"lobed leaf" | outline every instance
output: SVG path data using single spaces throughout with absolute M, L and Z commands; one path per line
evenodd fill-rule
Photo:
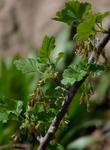
M 38 63 L 36 59 L 30 58 L 26 59 L 23 59 L 15 60 L 14 63 L 16 66 L 18 70 L 22 71 L 22 73 L 28 73 L 37 72 Z
M 43 62 L 44 62 L 48 61 L 46 60 L 49 59 L 51 52 L 55 47 L 55 39 L 56 38 L 52 37 L 45 36 L 43 41 L 42 46 L 39 53 L 40 60 Z
M 68 24 L 69 25 L 73 25 L 71 24 L 76 25 L 77 25 L 77 22 L 79 22 L 91 12 L 91 6 L 90 4 L 86 2 L 82 2 L 82 3 L 78 1 L 70 0 L 72 1 L 70 1 L 65 4 L 65 8 L 62 10 L 56 13 L 56 17 L 54 18 L 55 20 L 63 22 Z
M 62 84 L 67 85 L 71 85 L 75 83 L 77 81 L 81 81 L 79 80 L 84 79 L 82 78 L 86 75 L 87 71 L 87 66 L 85 62 L 84 64 L 84 60 L 81 60 L 83 61 L 78 64 L 72 64 L 64 71 L 63 75 L 63 79 L 61 81 Z

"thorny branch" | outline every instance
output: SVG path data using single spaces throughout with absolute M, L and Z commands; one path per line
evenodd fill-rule
M 82 84 L 88 76 L 88 74 L 86 74 L 84 78 L 81 80 L 77 82 L 70 87 L 69 88 L 69 92 L 68 94 L 65 98 L 64 102 L 63 102 L 61 107 L 57 114 L 53 120 L 45 136 L 40 139 L 40 144 L 38 150 L 45 150 L 49 142 L 55 134 L 58 128 L 61 121 L 66 113 L 69 106 L 71 102 L 78 90 L 81 86 Z M 110 39 L 110 29 L 109 27 L 107 34 L 106 33 L 102 40 L 100 40 L 100 42 L 96 45 L 96 49 L 97 51 L 92 53 L 88 61 L 89 64 L 93 62 L 94 62 L 96 57 L 98 58 L 101 52 L 106 45 Z

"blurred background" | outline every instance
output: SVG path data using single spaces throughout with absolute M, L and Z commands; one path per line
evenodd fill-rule
M 43 0 L 45 1 L 37 0 L 0 0 L 0 55 L 1 57 L 5 56 L 9 56 L 14 54 L 18 52 L 22 53 L 22 55 L 26 55 L 30 50 L 31 45 L 32 46 L 39 47 L 44 36 L 45 35 L 54 35 L 61 31 L 64 26 L 64 24 L 57 22 L 51 19 L 55 16 L 56 11 L 60 10 L 66 0 Z M 100 0 L 100 4 L 99 5 L 99 1 L 91 0 L 87 0 L 93 4 L 93 10 L 96 11 L 109 11 L 110 7 L 110 1 L 108 0 Z
M 27 76 L 16 70 L 16 68 L 13 63 L 15 59 L 23 57 L 33 57 L 36 53 L 41 44 L 42 40 L 45 35 L 54 35 L 56 38 L 56 50 L 69 50 L 70 48 L 69 44 L 65 44 L 68 40 L 70 36 L 70 29 L 65 25 L 63 23 L 52 20 L 58 10 L 59 10 L 63 7 L 66 0 L 0 0 L 0 96 L 4 96 L 15 99 L 24 101 L 24 111 L 31 92 L 34 90 L 36 77 L 32 76 Z M 65 128 L 58 136 L 57 140 L 65 146 L 70 145 L 70 149 L 83 150 L 81 149 L 94 150 L 110 150 L 110 124 L 109 120 L 110 114 L 109 110 L 110 106 L 110 77 L 110 73 L 104 75 L 100 81 L 100 87 L 97 91 L 98 94 L 103 91 L 103 95 L 101 98 L 101 102 L 96 106 L 92 112 L 88 113 L 85 108 L 86 106 L 83 107 L 79 105 L 79 101 L 76 100 L 80 98 L 80 91 L 76 98 L 70 107 L 70 121 L 69 126 Z M 7 123 L 0 123 L 0 145 L 7 144 L 11 138 L 17 126 L 14 121 L 15 126 L 12 129 L 12 122 Z M 88 0 L 93 6 L 93 11 L 110 11 L 110 0 Z M 106 28 L 110 24 L 108 19 L 104 24 Z M 107 49 L 109 50 L 110 47 L 108 43 Z M 99 139 L 98 143 L 101 143 L 97 145 L 97 139 Z M 96 98 L 100 100 L 100 96 Z M 0 121 L 3 121 L 1 116 Z M 71 147 L 71 141 L 73 145 Z
M 55 15 L 56 11 L 60 9 L 64 4 L 64 1 L 54 0 L 56 1 L 48 0 L 43 0 L 45 1 L 37 0 L 0 0 L 0 48 L 1 56 L 11 55 L 17 52 L 19 52 L 23 54 L 21 55 L 26 55 L 26 53 L 30 50 L 30 46 L 32 45 L 36 47 L 39 47 L 44 36 L 45 35 L 51 35 L 55 34 L 60 30 L 63 25 L 63 24 L 53 21 L 52 19 Z

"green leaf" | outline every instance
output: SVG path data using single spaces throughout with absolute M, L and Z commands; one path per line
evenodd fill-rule
M 59 144 L 57 144 L 57 150 L 64 150 L 64 149 L 63 145 Z
M 18 120 L 18 118 L 20 114 L 22 111 L 23 102 L 19 100 L 18 102 L 16 99 L 16 107 L 12 109 L 14 110 L 10 110 L 10 109 L 6 111 L 8 114 L 8 120 Z
M 83 22 L 79 24 L 79 26 L 77 28 L 77 33 L 74 37 L 74 39 L 81 41 L 82 40 L 87 40 L 89 36 L 96 34 L 95 33 L 94 28 L 95 26 L 96 16 L 92 15 L 90 15 L 88 19 L 87 19 Z
M 3 96 L 1 97 L 0 98 L 0 118 L 1 116 L 0 121 L 5 122 L 8 120 L 18 120 L 18 116 L 19 116 L 22 110 L 23 102 L 21 101 L 16 100 L 7 98 Z
M 3 96 L 1 97 L 0 98 L 0 112 L 7 111 L 8 110 L 12 110 L 16 108 L 16 106 L 17 100 L 7 98 Z
M 48 61 L 46 60 L 49 59 L 51 52 L 55 47 L 55 39 L 56 38 L 52 37 L 45 36 L 43 41 L 42 46 L 39 53 L 40 60 L 43 62 L 44 62 Z
M 99 64 L 95 63 L 91 63 L 90 65 L 89 63 L 89 70 L 91 75 L 94 76 L 98 76 L 99 74 L 99 76 L 103 74 L 101 73 L 104 73 L 107 69 L 107 67 L 105 63 Z
M 37 60 L 32 58 L 27 58 L 29 59 L 23 59 L 15 60 L 14 63 L 16 66 L 18 70 L 22 71 L 22 73 L 30 73 L 37 72 L 38 66 L 38 64 Z
M 0 112 L 0 122 L 6 123 L 8 119 L 8 113 L 6 112 Z
M 56 86 L 54 81 L 52 80 L 48 80 L 44 83 L 46 84 L 42 84 L 44 85 L 41 87 L 42 94 L 44 95 L 44 101 L 45 99 L 45 98 L 50 97 L 52 97 L 53 99 L 55 92 L 55 88 Z
M 62 10 L 56 13 L 56 17 L 54 18 L 55 20 L 63 22 L 69 24 L 67 25 L 72 25 L 72 24 L 76 26 L 79 22 L 80 22 L 87 16 L 88 16 L 91 11 L 91 6 L 90 4 L 86 2 L 82 2 L 82 3 L 78 1 L 70 0 L 72 1 L 70 1 L 65 4 L 65 8 Z
M 79 80 L 84 79 L 82 78 L 86 75 L 87 71 L 87 62 L 86 64 L 85 60 L 82 60 L 78 63 L 80 64 L 72 64 L 64 71 L 63 75 L 63 79 L 61 81 L 62 84 L 67 85 L 71 85 L 75 83 L 77 81 L 81 81 Z
M 30 110 L 34 113 L 38 113 L 37 114 L 45 111 L 45 107 L 43 102 L 37 102 L 33 108 Z
M 14 63 L 16 66 L 18 70 L 22 71 L 22 73 L 32 73 L 41 72 L 39 73 L 43 72 L 40 70 L 44 70 L 43 71 L 47 68 L 46 67 L 44 69 L 44 66 L 46 66 L 46 62 L 48 58 L 49 61 L 50 57 L 49 59 L 52 50 L 54 49 L 55 45 L 55 39 L 54 37 L 50 37 L 50 38 L 46 36 L 45 37 L 43 41 L 42 46 L 39 53 L 39 57 L 36 59 L 31 58 L 25 59 L 23 59 L 15 60 Z
M 98 23 L 102 22 L 102 21 L 105 17 L 110 16 L 110 12 L 106 11 L 108 12 L 100 13 L 96 13 L 96 23 Z

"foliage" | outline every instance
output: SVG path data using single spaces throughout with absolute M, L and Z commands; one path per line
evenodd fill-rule
M 89 60 L 91 53 L 96 53 L 97 49 L 96 50 L 98 32 L 105 33 L 107 34 L 107 32 L 102 26 L 102 20 L 110 14 L 109 12 L 99 13 L 93 13 L 91 9 L 91 5 L 86 2 L 82 2 L 71 0 L 66 3 L 64 9 L 56 13 L 56 17 L 54 19 L 58 21 L 61 21 L 77 29 L 75 35 L 73 35 L 73 39 L 75 40 L 74 49 L 75 59 L 73 59 L 69 65 L 64 65 L 63 72 L 59 71 L 57 67 L 60 62 L 65 60 L 65 52 L 59 52 L 53 60 L 52 57 L 55 46 L 55 38 L 53 37 L 45 36 L 40 49 L 36 58 L 18 59 L 14 61 L 14 66 L 20 71 L 26 75 L 26 76 L 19 74 L 21 75 L 24 81 L 28 73 L 33 74 L 39 78 L 36 81 L 36 86 L 34 91 L 28 100 L 28 96 L 26 98 L 26 107 L 27 108 L 23 109 L 24 103 L 21 96 L 19 100 L 3 98 L 3 96 L 0 100 L 0 120 L 3 124 L 11 120 L 20 122 L 18 127 L 19 133 L 17 136 L 17 141 L 22 142 L 27 141 L 34 145 L 35 143 L 38 147 L 38 142 L 40 141 L 41 137 L 45 135 L 54 117 L 62 106 L 63 101 L 70 91 L 69 92 L 69 87 L 82 80 L 86 76 L 88 77 L 77 93 L 74 101 L 71 105 L 69 111 L 63 119 L 60 126 L 58 130 L 58 135 L 49 144 L 49 149 L 64 149 L 65 144 L 69 149 L 76 148 L 83 141 L 82 147 L 84 148 L 92 143 L 97 142 L 91 136 L 82 138 L 78 141 L 72 143 L 71 137 L 74 136 L 75 140 L 75 135 L 80 129 L 84 128 L 83 125 L 85 121 L 96 119 L 95 124 L 96 125 L 98 119 L 101 121 L 100 117 L 95 118 L 94 111 L 89 114 L 85 111 L 87 110 L 78 105 L 83 102 L 88 111 L 90 111 L 91 103 L 94 105 L 96 104 L 91 102 L 95 93 L 96 87 L 94 80 L 97 80 L 98 83 L 102 76 L 107 73 L 109 74 L 109 63 L 105 61 L 101 62 L 96 58 L 94 62 L 89 62 Z M 106 83 L 104 92 L 106 92 L 109 85 Z M 67 130 L 69 134 L 65 135 L 66 139 L 63 135 Z M 80 114 L 80 121 L 75 117 Z M 76 120 L 75 124 L 72 120 L 73 116 Z M 16 74 L 19 79 L 20 79 L 18 71 Z M 94 110 L 98 109 L 93 106 Z M 28 90 L 24 92 L 28 94 Z M 20 96 L 24 95 L 21 92 Z M 73 135 L 70 134 L 71 130 Z M 3 71 L 6 69 L 4 67 Z M 77 100 L 80 99 L 80 102 Z M 76 127 L 79 125 L 79 128 Z M 62 139 L 60 138 L 62 135 Z
M 27 76 L 16 69 L 15 65 L 13 63 L 16 59 L 20 59 L 20 57 L 17 53 L 11 60 L 8 59 L 0 60 L 0 99 L 0 138 L 0 144 L 7 143 L 8 143 L 11 135 L 13 135 L 18 128 L 18 126 L 22 120 L 21 110 L 23 112 L 25 112 L 26 107 L 28 98 L 29 98 L 29 91 L 31 91 L 31 87 L 32 77 Z
M 86 2 L 84 3 L 80 3 L 77 1 L 70 1 L 65 4 L 65 8 L 62 10 L 56 13 L 55 21 L 56 20 L 61 21 L 68 24 L 68 25 L 72 25 L 76 26 L 78 22 L 83 21 L 84 18 L 89 14 L 91 10 L 91 6 L 90 4 Z
M 17 120 L 18 120 L 18 118 L 22 110 L 22 108 L 23 102 L 21 101 L 19 101 L 11 99 L 10 100 L 6 98 L 2 97 L 1 96 L 0 103 L 0 121 L 7 122 L 7 120 L 11 120 L 9 119 L 14 120 L 12 119 Z
M 103 19 L 108 16 L 110 15 L 110 12 L 99 13 L 93 14 L 93 13 L 91 9 L 91 5 L 89 3 L 85 2 L 79 3 L 81 2 L 76 1 L 72 0 L 74 1 L 70 1 L 65 4 L 65 8 L 59 12 L 57 12 L 56 17 L 53 19 L 66 23 L 75 27 L 77 27 L 77 32 L 74 38 L 77 40 L 87 40 L 89 36 L 94 36 L 92 35 L 96 34 L 96 30 L 95 27 L 98 26 L 99 30 L 98 32 L 102 32 L 106 31 L 102 28 L 101 24 Z
M 80 81 L 82 78 L 83 80 L 83 78 L 87 73 L 87 65 L 86 60 L 81 60 L 81 61 L 77 63 L 79 64 L 76 63 L 75 65 L 75 63 L 70 65 L 67 69 L 66 68 L 63 74 L 63 78 L 61 82 L 65 85 L 71 84 L 71 85 L 75 83 L 76 81 Z

